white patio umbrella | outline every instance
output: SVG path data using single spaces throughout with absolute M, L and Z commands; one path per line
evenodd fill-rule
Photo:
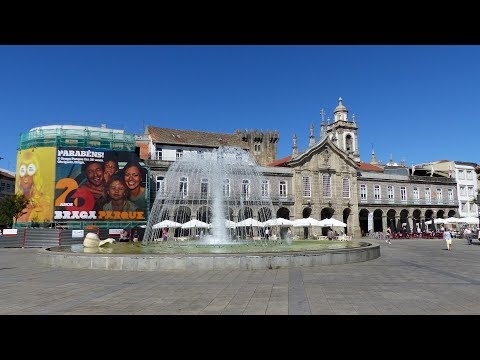
M 327 218 L 329 219 L 324 219 L 320 221 L 322 227 L 346 227 L 347 225 L 347 224 L 336 219 L 332 218 Z
M 479 223 L 479 219 L 475 217 L 469 216 L 471 217 L 460 218 L 458 221 L 458 223 L 474 224 L 478 225 Z
M 262 227 L 264 226 L 262 222 L 259 221 L 252 218 L 248 218 L 236 223 L 238 224 L 235 225 L 238 227 L 247 227 L 251 226 L 256 227 Z
M 198 234 L 196 234 L 196 230 L 197 228 L 199 229 L 210 228 L 211 226 L 212 225 L 207 223 L 196 219 L 193 219 L 181 225 L 181 228 L 184 229 L 194 229 L 194 236 L 198 236 Z M 189 231 L 189 236 L 191 236 L 191 231 Z
M 271 233 L 272 236 L 280 236 L 281 238 L 281 232 L 280 227 L 286 227 L 293 226 L 294 222 L 290 220 L 282 218 L 276 218 L 274 219 L 270 219 L 264 222 L 263 223 L 265 227 L 276 227 L 277 229 L 277 234 Z
M 193 219 L 181 225 L 182 230 L 183 229 L 200 228 L 210 228 L 210 224 L 206 223 L 196 219 Z
M 445 220 L 445 224 L 457 224 L 459 219 L 459 218 L 454 217 L 450 217 L 446 219 Z
M 438 218 L 433 220 L 434 222 L 434 224 L 445 224 L 448 219 L 447 219 Z M 426 224 L 430 225 L 432 222 L 432 220 L 427 220 L 429 221 L 425 221 L 425 225 Z
M 303 218 L 294 220 L 293 222 L 293 226 L 296 227 L 305 227 L 318 226 L 322 226 L 319 220 L 314 219 L 314 218 L 309 217 L 307 218 Z
M 233 221 L 226 219 L 225 220 L 225 227 L 231 229 L 235 228 L 237 225 L 237 223 Z
M 290 220 L 282 218 L 277 218 L 273 219 L 270 219 L 264 222 L 263 223 L 264 226 L 293 226 L 294 224 L 294 222 Z
M 293 223 L 293 227 L 309 227 L 309 235 L 310 237 L 312 233 L 311 228 L 313 226 L 321 226 L 319 220 L 309 217 L 307 218 L 303 218 L 294 220 Z
M 248 218 L 236 223 L 237 228 L 240 227 L 249 227 L 251 228 L 250 231 L 251 236 L 253 236 L 253 227 L 262 227 L 264 226 L 262 222 L 259 221 L 252 218 Z M 258 234 L 258 229 L 257 231 L 257 236 Z
M 164 220 L 160 222 L 153 225 L 152 227 L 153 229 L 164 228 L 178 228 L 182 226 L 182 224 L 174 221 L 168 220 Z

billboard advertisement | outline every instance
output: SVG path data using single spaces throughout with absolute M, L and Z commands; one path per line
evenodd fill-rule
M 22 150 L 17 153 L 16 180 L 15 189 L 16 194 L 23 194 L 29 201 L 29 203 L 21 216 L 16 220 L 19 222 L 51 222 L 53 213 L 55 178 L 55 163 L 56 147 L 40 147 Z
M 92 148 L 64 147 L 58 147 L 55 160 L 56 164 L 54 211 L 54 221 L 86 221 L 90 220 L 99 221 L 145 221 L 147 216 L 147 193 L 146 189 L 147 173 L 145 166 L 134 152 L 120 151 Z

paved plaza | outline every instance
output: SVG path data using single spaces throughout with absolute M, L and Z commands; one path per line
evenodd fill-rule
M 470 246 L 462 239 L 454 239 L 452 251 L 447 251 L 445 241 L 440 239 L 422 240 L 392 240 L 392 244 L 381 243 L 381 257 L 363 263 L 269 270 L 189 271 L 130 272 L 126 271 L 52 268 L 37 264 L 35 260 L 36 249 L 0 248 L 0 314 L 70 315 L 115 314 L 142 315 L 158 314 L 211 315 L 331 315 L 458 314 L 475 315 L 480 314 L 480 246 L 477 240 Z

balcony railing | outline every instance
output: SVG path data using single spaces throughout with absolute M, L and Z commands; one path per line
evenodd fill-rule
M 418 199 L 412 200 L 414 199 L 403 200 L 397 199 L 399 200 L 393 199 L 395 200 L 389 199 L 360 199 L 360 204 L 367 204 L 390 205 L 410 206 L 415 205 L 438 205 L 453 206 L 457 206 L 457 202 L 453 200 L 443 199 Z

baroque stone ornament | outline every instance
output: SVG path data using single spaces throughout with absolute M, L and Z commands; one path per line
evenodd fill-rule
M 328 164 L 329 160 L 331 155 L 329 149 L 326 148 L 322 153 L 324 164 Z

